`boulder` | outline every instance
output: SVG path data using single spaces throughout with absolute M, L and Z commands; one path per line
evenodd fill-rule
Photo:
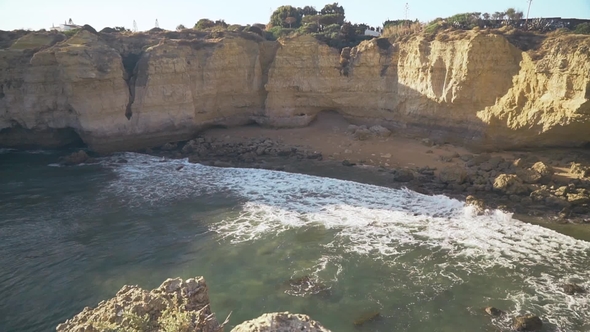
M 313 320 L 307 315 L 295 314 L 291 314 L 288 312 L 281 312 L 279 313 L 267 313 L 255 319 L 244 322 L 238 325 L 231 330 L 231 332 L 299 332 L 303 331 L 308 332 L 331 332 L 318 322 Z
M 259 146 L 258 148 L 257 146 L 256 152 L 255 150 L 256 155 L 260 156 L 265 154 L 266 152 L 266 147 L 264 146 Z
M 487 314 L 491 316 L 496 317 L 501 316 L 505 314 L 505 312 L 501 310 L 494 307 L 487 307 L 484 309 Z
M 485 205 L 484 201 L 475 197 L 471 195 L 470 195 L 466 197 L 466 205 L 470 206 L 474 206 L 476 214 L 481 215 L 485 210 Z
M 569 295 L 582 294 L 586 292 L 586 290 L 582 287 L 576 284 L 568 283 L 569 284 L 565 284 L 563 287 L 564 292 Z
M 62 164 L 67 166 L 78 165 L 83 163 L 89 160 L 89 157 L 85 151 L 81 150 L 77 151 L 79 152 L 75 152 L 69 155 L 62 158 Z
M 355 140 L 361 140 L 359 141 L 367 140 L 373 136 L 373 132 L 366 127 L 365 126 L 361 126 L 356 128 L 352 135 Z
M 547 165 L 540 161 L 532 165 L 529 169 L 530 170 L 535 172 L 541 176 L 540 181 L 540 182 L 545 183 L 550 182 L 554 173 L 554 172 L 553 168 Z
M 516 173 L 521 180 L 525 183 L 530 184 L 535 184 L 540 182 L 542 178 L 541 174 L 531 169 L 521 169 L 516 172 Z
M 558 188 L 555 191 L 554 195 L 557 196 L 566 196 L 567 193 L 569 193 L 569 188 L 566 186 L 562 186 Z
M 407 169 L 398 169 L 393 171 L 393 180 L 397 182 L 408 182 L 414 180 L 414 175 L 412 171 Z
M 551 194 L 548 190 L 544 189 L 540 189 L 533 191 L 530 195 L 531 199 L 535 202 L 541 202 L 545 201 L 546 198 L 551 196 Z
M 348 160 L 343 160 L 342 163 L 343 166 L 352 167 L 350 166 L 355 166 L 356 164 L 351 162 Z
M 514 318 L 512 328 L 517 331 L 540 331 L 543 325 L 541 319 L 537 316 L 528 314 L 530 315 L 519 316 Z
M 519 195 L 528 193 L 529 190 L 526 185 L 524 185 L 522 180 L 516 175 L 512 174 L 501 174 L 495 178 L 493 185 L 493 189 L 497 191 L 503 192 L 509 195 L 515 194 Z
M 584 166 L 583 166 L 579 163 L 572 162 L 570 169 L 570 173 L 574 175 L 578 176 L 582 178 L 590 176 L 590 167 Z
M 567 194 L 567 201 L 573 205 L 581 205 L 590 203 L 590 196 L 589 198 L 587 191 L 586 193 L 584 189 L 578 189 L 574 192 L 570 193 Z
M 429 138 L 425 138 L 421 140 L 421 143 L 426 146 L 430 147 L 434 146 L 434 142 L 430 139 Z
M 439 180 L 444 183 L 448 184 L 451 183 L 463 184 L 468 180 L 469 176 L 467 172 L 463 169 L 455 167 L 446 167 L 441 169 L 439 173 Z
M 380 137 L 388 137 L 391 135 L 391 131 L 383 126 L 377 125 L 369 128 L 369 130 L 377 136 Z

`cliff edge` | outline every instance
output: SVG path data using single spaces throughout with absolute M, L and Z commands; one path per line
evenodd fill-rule
M 37 32 L 0 38 L 0 122 L 0 146 L 15 147 L 39 146 L 43 147 L 62 146 L 83 142 L 95 151 L 111 151 L 143 148 L 191 138 L 208 127 L 254 124 L 276 127 L 306 127 L 321 111 L 337 111 L 354 124 L 379 124 L 403 135 L 425 137 L 482 149 L 500 149 L 549 146 L 578 146 L 589 142 L 590 116 L 590 37 L 577 35 L 543 37 L 534 51 L 522 51 L 502 35 L 480 31 L 472 31 L 430 40 L 423 36 L 415 36 L 404 42 L 392 43 L 384 38 L 374 39 L 340 52 L 307 35 L 268 42 L 254 33 L 226 33 L 216 37 L 201 35 L 197 32 L 113 35 L 82 30 L 68 40 L 62 34 Z

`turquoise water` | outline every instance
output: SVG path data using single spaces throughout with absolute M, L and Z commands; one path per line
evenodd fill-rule
M 212 307 L 221 321 L 232 311 L 230 327 L 265 312 L 286 311 L 308 314 L 333 331 L 505 331 L 510 319 L 489 319 L 481 310 L 490 304 L 509 312 L 509 316 L 532 313 L 542 316 L 546 331 L 590 331 L 590 301 L 588 295 L 568 296 L 561 291 L 560 284 L 573 281 L 590 288 L 590 243 L 539 226 L 523 223 L 504 213 L 492 210 L 486 216 L 475 216 L 463 203 L 441 196 L 426 196 L 412 192 L 325 178 L 262 170 L 217 168 L 191 164 L 183 160 L 162 162 L 157 158 L 133 153 L 101 159 L 99 164 L 56 168 L 59 154 L 46 152 L 12 152 L 4 150 L 0 154 L 0 271 L 0 331 L 48 331 L 83 309 L 113 296 L 124 284 L 137 284 L 146 288 L 156 288 L 165 278 L 203 275 L 209 284 Z M 379 318 L 358 327 L 352 324 L 363 313 L 380 312 Z M 308 289 L 291 285 L 289 281 L 306 277 L 317 286 Z M 123 156 L 128 163 L 116 162 Z

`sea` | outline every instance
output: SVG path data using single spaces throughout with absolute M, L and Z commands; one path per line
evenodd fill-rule
M 57 161 L 69 151 L 21 151 L 5 149 L 0 151 L 0 331 L 54 331 L 56 326 L 84 309 L 114 296 L 124 284 L 138 285 L 148 290 L 157 287 L 167 278 L 204 276 L 209 288 L 211 307 L 221 321 L 232 312 L 227 329 L 264 313 L 285 311 L 306 314 L 334 332 L 391 331 L 509 331 L 512 317 L 529 313 L 540 316 L 544 324 L 543 331 L 590 331 L 590 294 L 564 294 L 563 283 L 576 283 L 590 290 L 590 237 L 587 228 L 559 229 L 522 221 L 508 213 L 492 209 L 480 216 L 462 201 L 442 196 L 429 196 L 406 189 L 395 189 L 326 177 L 258 169 L 214 167 L 134 153 L 123 153 L 97 159 L 97 163 L 63 167 Z M 505 311 L 506 315 L 496 318 L 487 316 L 483 309 L 489 305 Z

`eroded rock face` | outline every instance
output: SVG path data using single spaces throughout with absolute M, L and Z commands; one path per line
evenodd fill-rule
M 331 332 L 319 323 L 313 320 L 308 315 L 292 314 L 286 312 L 280 313 L 267 313 L 257 318 L 243 323 L 235 327 L 231 332 L 298 332 L 302 331 L 311 332 Z
M 590 38 L 582 36 L 549 37 L 540 45 L 539 60 L 520 50 L 499 35 L 470 31 L 463 38 L 446 41 L 429 41 L 417 36 L 402 44 L 392 44 L 383 38 L 367 41 L 346 51 L 346 63 L 341 63 L 341 53 L 308 35 L 273 42 L 263 41 L 257 34 L 227 34 L 222 38 L 183 39 L 182 35 L 159 39 L 139 34 L 120 38 L 84 30 L 62 42 L 63 35 L 50 36 L 29 34 L 10 42 L 11 46 L 0 50 L 0 145 L 18 145 L 13 136 L 14 128 L 22 128 L 31 138 L 28 143 L 46 144 L 42 133 L 52 130 L 72 130 L 92 149 L 102 151 L 158 146 L 168 142 L 189 139 L 201 130 L 214 125 L 232 126 L 255 122 L 276 127 L 295 127 L 308 125 L 321 111 L 335 110 L 354 123 L 367 125 L 367 133 L 387 137 L 389 129 L 401 134 L 428 136 L 433 139 L 491 149 L 553 145 L 570 146 L 588 142 L 587 132 L 590 128 Z
M 109 330 L 116 330 L 129 328 L 144 331 L 192 331 L 215 332 L 220 331 L 220 326 L 215 316 L 211 311 L 209 305 L 208 289 L 203 277 L 198 277 L 185 280 L 179 278 L 166 280 L 161 286 L 151 291 L 144 290 L 136 286 L 124 286 L 112 299 L 102 302 L 95 308 L 86 307 L 82 312 L 63 323 L 58 325 L 56 330 L 59 332 L 76 331 L 96 332 Z

